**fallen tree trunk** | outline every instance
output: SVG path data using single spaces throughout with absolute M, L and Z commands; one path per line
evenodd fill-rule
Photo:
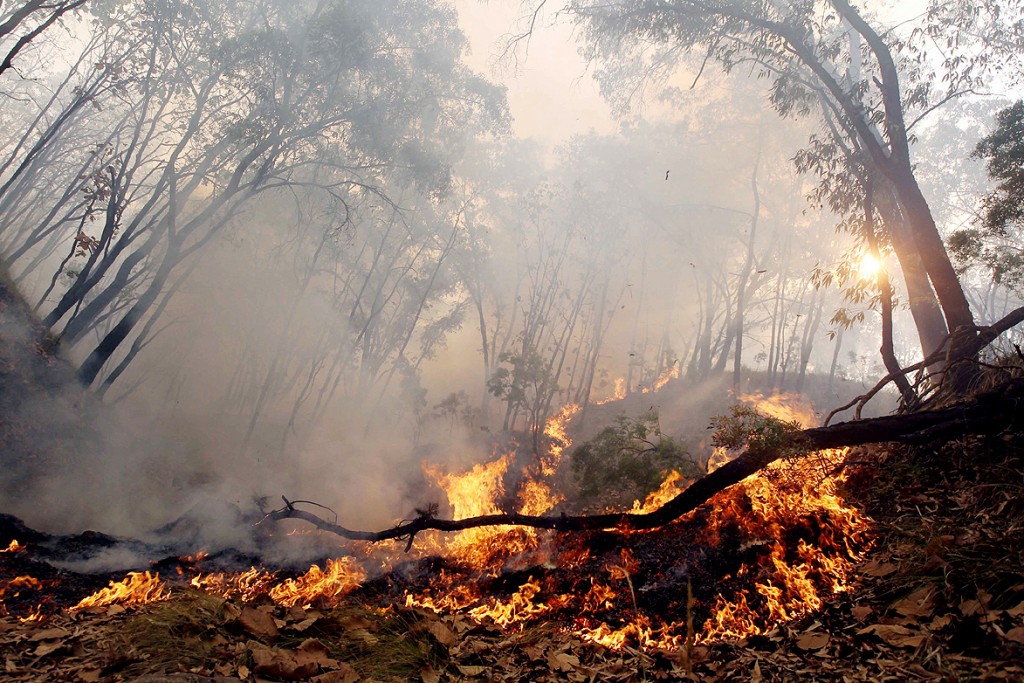
M 717 493 L 759 471 L 784 455 L 786 449 L 771 451 L 749 450 L 695 482 L 663 506 L 649 513 L 615 513 L 575 516 L 537 516 L 517 514 L 492 514 L 457 520 L 439 519 L 428 513 L 389 529 L 375 532 L 351 530 L 296 507 L 285 498 L 286 507 L 268 514 L 265 520 L 297 519 L 307 521 L 320 529 L 348 539 L 372 541 L 407 538 L 409 549 L 416 533 L 426 530 L 454 531 L 485 526 L 510 525 L 566 531 L 607 529 L 636 530 L 652 529 L 669 523 L 700 506 Z M 935 439 L 998 433 L 1024 420 L 1024 378 L 1014 378 L 997 388 L 943 408 L 843 423 L 793 432 L 791 444 L 809 451 L 884 442 L 918 443 Z

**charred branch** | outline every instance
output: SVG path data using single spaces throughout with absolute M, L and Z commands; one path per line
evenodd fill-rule
M 426 530 L 455 531 L 486 526 L 510 525 L 564 531 L 615 529 L 626 531 L 646 530 L 664 526 L 703 504 L 721 491 L 755 473 L 792 451 L 786 447 L 775 450 L 747 450 L 738 457 L 698 480 L 663 506 L 649 513 L 615 513 L 575 516 L 537 516 L 517 514 L 492 514 L 457 520 L 440 519 L 426 513 L 391 528 L 376 532 L 352 530 L 295 507 L 291 503 L 268 514 L 263 521 L 293 519 L 303 520 L 320 529 L 351 540 L 378 541 L 405 538 L 410 548 L 415 534 Z M 921 443 L 933 439 L 999 433 L 1024 417 L 1024 378 L 1014 378 L 997 388 L 943 408 L 844 423 L 792 432 L 791 444 L 807 451 L 885 442 Z

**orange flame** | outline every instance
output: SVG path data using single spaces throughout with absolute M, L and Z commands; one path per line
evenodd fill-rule
M 196 589 L 212 595 L 217 595 L 226 599 L 235 599 L 243 601 L 251 601 L 262 595 L 267 594 L 275 582 L 277 576 L 264 570 L 253 567 L 245 572 L 200 574 L 193 577 L 190 583 Z
M 159 578 L 159 574 L 153 574 L 146 572 L 130 572 L 125 579 L 119 582 L 111 581 L 109 586 L 82 600 L 70 610 L 73 611 L 116 604 L 137 605 L 168 599 L 171 593 Z
M 594 401 L 594 405 L 603 405 L 626 398 L 627 394 L 625 387 L 625 377 L 618 377 L 614 383 L 614 389 L 612 395 L 608 397 Z
M 541 542 L 537 530 L 509 527 L 483 527 L 449 535 L 422 533 L 416 536 L 413 552 L 442 554 L 459 562 L 454 574 L 441 570 L 423 592 L 406 591 L 405 604 L 443 612 L 457 612 L 507 628 L 548 615 L 571 614 L 572 630 L 585 639 L 608 647 L 679 648 L 692 644 L 694 635 L 701 641 L 763 633 L 780 623 L 820 607 L 830 595 L 847 589 L 854 564 L 868 548 L 868 520 L 844 502 L 837 492 L 837 480 L 811 471 L 814 457 L 826 461 L 821 471 L 833 471 L 844 451 L 826 451 L 811 458 L 778 462 L 715 497 L 703 523 L 704 529 L 695 541 L 716 545 L 739 532 L 752 558 L 735 572 L 749 581 L 747 589 L 714 600 L 709 620 L 693 629 L 685 621 L 660 621 L 656 615 L 641 613 L 633 583 L 640 567 L 633 555 L 625 554 L 608 564 L 608 579 L 593 578 L 565 594 L 552 594 L 538 578 L 531 578 L 505 597 L 484 594 L 476 577 L 495 576 L 507 567 L 560 566 L 567 569 L 585 567 L 591 553 L 584 545 L 563 541 L 555 549 Z M 391 544 L 352 545 L 349 550 L 363 553 L 361 561 L 351 556 L 328 562 L 324 570 L 315 565 L 302 577 L 281 581 L 272 573 L 253 568 L 244 573 L 199 575 L 191 580 L 194 587 L 226 597 L 250 600 L 265 594 L 284 606 L 338 603 L 367 578 L 366 568 L 377 562 L 385 569 L 400 556 Z M 498 513 L 507 494 L 504 483 L 513 455 L 507 454 L 459 473 L 445 473 L 438 467 L 424 466 L 425 472 L 446 494 L 455 519 Z M 524 514 L 547 514 L 559 500 L 548 478 L 553 474 L 570 443 L 566 427 L 579 406 L 567 406 L 546 422 L 545 430 L 550 446 L 533 478 L 527 477 L 519 487 L 518 500 L 505 502 Z M 787 421 L 813 425 L 815 415 L 809 405 L 790 396 L 743 396 L 761 411 Z M 655 494 L 633 504 L 633 513 L 651 512 L 681 492 L 690 483 L 673 471 Z M 792 530 L 807 529 L 806 521 L 812 515 L 823 522 L 813 525 L 815 536 L 793 542 Z M 628 615 L 628 623 L 602 623 L 599 614 Z
M 18 552 L 25 550 L 26 546 L 19 543 L 16 539 L 12 539 L 8 546 L 4 549 L 0 551 L 1 552 L 13 553 Z
M 294 579 L 289 579 L 272 587 L 269 592 L 270 597 L 278 604 L 285 606 L 310 606 L 315 603 L 331 606 L 336 605 L 339 599 L 359 586 L 367 577 L 366 570 L 350 556 L 334 560 L 326 560 L 326 570 L 321 570 L 318 565 L 313 565 L 307 573 Z

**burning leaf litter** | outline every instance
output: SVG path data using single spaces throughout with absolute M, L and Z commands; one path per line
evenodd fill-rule
M 313 566 L 303 575 L 284 579 L 256 567 L 245 572 L 197 574 L 189 579 L 192 588 L 244 603 L 266 598 L 283 607 L 338 607 L 353 592 L 443 614 L 462 614 L 477 621 L 516 630 L 546 619 L 588 641 L 613 648 L 679 649 L 689 640 L 704 642 L 757 635 L 818 608 L 828 598 L 847 589 L 853 566 L 869 546 L 869 522 L 838 495 L 836 479 L 819 477 L 798 462 L 777 462 L 764 472 L 717 496 L 696 521 L 692 514 L 667 530 L 635 533 L 615 545 L 632 544 L 636 552 L 610 557 L 598 549 L 602 536 L 546 536 L 534 529 L 484 526 L 450 535 L 423 533 L 414 540 L 412 559 L 440 556 L 448 563 L 437 572 L 399 581 L 386 571 L 409 559 L 389 544 L 349 544 L 346 556 Z M 512 455 L 506 454 L 457 475 L 427 466 L 425 471 L 445 493 L 455 519 L 501 512 L 500 501 L 508 498 L 503 486 Z M 545 479 L 555 472 L 570 442 L 565 425 L 580 408 L 571 404 L 550 419 L 544 430 L 552 445 L 519 489 L 518 512 L 545 514 L 561 501 Z M 119 604 L 130 605 L 168 598 L 169 588 L 149 572 L 130 576 L 84 600 L 73 609 Z M 658 491 L 632 507 L 635 513 L 653 511 L 684 489 L 687 481 L 672 471 Z M 784 399 L 747 398 L 788 420 L 809 420 L 808 413 L 786 407 Z M 666 551 L 666 537 L 696 538 L 697 544 L 674 554 Z M 846 453 L 837 451 L 818 455 L 835 465 Z M 382 594 L 377 577 L 383 567 L 390 586 Z M 679 600 L 696 581 L 697 601 Z M 204 558 L 184 557 L 183 566 L 192 568 Z M 696 633 L 691 625 L 696 609 L 699 617 Z
M 975 661 L 947 654 L 941 663 L 927 659 L 929 648 L 955 625 L 971 619 L 1008 647 L 1024 642 L 1024 597 L 1008 607 L 982 592 L 944 611 L 935 589 L 920 589 L 888 604 L 863 604 L 850 590 L 858 573 L 864 582 L 893 582 L 904 573 L 899 558 L 884 556 L 855 568 L 873 543 L 869 518 L 843 500 L 840 478 L 820 476 L 823 467 L 834 473 L 846 452 L 821 453 L 817 459 L 780 461 L 665 529 L 625 534 L 612 528 L 604 533 L 559 535 L 515 528 L 473 529 L 449 536 L 420 533 L 409 556 L 386 544 L 350 543 L 341 557 L 293 577 L 257 568 L 235 573 L 197 573 L 205 558 L 181 558 L 183 577 L 165 581 L 147 572 L 132 575 L 82 601 L 69 611 L 44 615 L 39 610 L 22 618 L 43 620 L 18 624 L 0 620 L 0 639 L 16 654 L 5 660 L 12 681 L 53 680 L 53 672 L 77 666 L 78 680 L 117 671 L 116 680 L 129 680 L 128 671 L 152 670 L 152 657 L 138 648 L 114 648 L 109 661 L 87 665 L 68 654 L 99 646 L 75 625 L 89 621 L 91 632 L 159 621 L 166 631 L 202 634 L 213 643 L 190 658 L 179 654 L 193 674 L 323 681 L 379 679 L 370 660 L 380 652 L 404 664 L 403 680 L 670 680 L 698 674 L 708 680 L 777 680 L 819 675 L 822 664 L 810 665 L 802 657 L 850 658 L 855 652 L 875 652 L 871 661 L 860 661 L 849 680 L 931 679 L 936 669 L 967 666 Z M 458 517 L 498 509 L 510 456 L 456 475 L 433 471 Z M 555 499 L 541 467 L 521 486 L 518 505 L 546 512 Z M 634 510 L 654 509 L 687 485 L 676 473 Z M 565 432 L 552 431 L 562 447 L 545 455 L 553 472 L 569 443 Z M 26 656 L 43 663 L 51 678 L 25 669 Z M 939 494 L 918 494 L 916 505 L 938 505 Z M 28 578 L 5 582 L 5 588 L 36 589 Z M 177 604 L 203 604 L 186 618 Z M 1008 680 L 1023 670 L 1005 667 Z

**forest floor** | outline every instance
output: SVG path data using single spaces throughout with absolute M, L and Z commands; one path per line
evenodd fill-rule
M 879 448 L 861 452 L 847 491 L 874 520 L 876 541 L 853 586 L 818 609 L 761 635 L 738 641 L 698 644 L 689 652 L 606 648 L 577 639 L 556 624 L 537 623 L 510 631 L 460 615 L 442 615 L 412 607 L 367 605 L 355 600 L 334 609 L 282 608 L 269 603 L 247 605 L 187 590 L 175 590 L 170 599 L 127 609 L 118 605 L 75 612 L 60 610 L 37 622 L 0 616 L 0 657 L 4 680 L 13 682 L 74 681 L 201 682 L 307 680 L 327 683 L 366 681 L 634 681 L 684 680 L 729 681 L 920 681 L 1024 680 L 1024 463 L 1019 436 L 951 443 L 939 449 Z M 0 563 L 0 579 L 10 594 L 12 574 L 19 569 L 10 552 Z

